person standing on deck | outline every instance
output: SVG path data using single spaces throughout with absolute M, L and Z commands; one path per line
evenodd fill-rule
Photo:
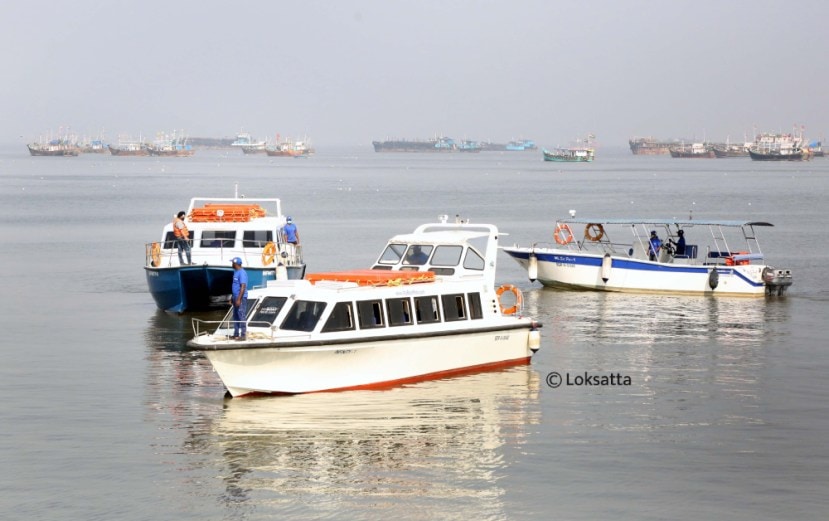
M 655 230 L 651 232 L 651 236 L 649 242 L 649 260 L 656 261 L 658 257 L 662 244 L 662 242 L 659 238 Z
M 180 265 L 185 265 L 183 251 L 186 255 L 188 265 L 192 264 L 190 242 L 189 244 L 190 236 L 189 231 L 184 220 L 186 215 L 186 211 L 180 211 L 177 215 L 173 222 L 173 231 Z
M 288 246 L 288 252 L 291 258 L 292 262 L 297 263 L 296 253 L 297 255 L 297 247 L 300 241 L 298 231 L 296 226 L 293 222 L 292 217 L 288 216 L 286 220 L 286 224 L 283 228 L 283 240 Z
M 242 267 L 242 261 L 240 257 L 236 257 L 231 260 L 234 273 L 232 284 L 231 303 L 233 307 L 232 319 L 234 330 L 234 334 L 230 339 L 237 340 L 246 340 L 246 321 L 248 291 L 247 293 L 248 277 L 246 272 Z

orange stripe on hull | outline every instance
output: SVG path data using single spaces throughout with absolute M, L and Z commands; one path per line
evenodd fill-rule
M 506 368 L 530 364 L 531 356 L 521 358 L 454 369 L 399 379 L 354 386 L 296 393 L 292 392 L 265 392 L 255 391 L 235 397 L 274 396 L 288 396 L 298 394 L 307 394 L 325 392 L 339 392 L 357 390 L 386 390 L 408 384 L 448 378 L 463 375 L 486 372 L 495 372 Z

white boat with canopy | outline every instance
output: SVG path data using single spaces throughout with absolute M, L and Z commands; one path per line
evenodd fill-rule
M 557 221 L 554 233 L 555 244 L 537 243 L 524 247 L 516 245 L 501 248 L 528 271 L 530 281 L 539 280 L 544 286 L 603 291 L 746 296 L 782 295 L 792 282 L 792 271 L 767 265 L 754 229 L 774 226 L 766 222 L 726 220 L 628 219 L 569 218 Z M 657 237 L 661 245 L 652 253 L 651 237 Z
M 523 315 L 521 292 L 512 286 L 494 287 L 499 230 L 492 224 L 448 223 L 445 215 L 439 223 L 421 225 L 413 233 L 392 237 L 371 269 L 310 274 L 303 280 L 270 280 L 265 288 L 250 291 L 245 340 L 232 340 L 233 326 L 229 316 L 219 323 L 193 319 L 195 337 L 187 345 L 204 352 L 232 396 L 260 393 L 290 394 L 325 391 L 382 387 L 528 363 L 540 344 L 539 324 Z

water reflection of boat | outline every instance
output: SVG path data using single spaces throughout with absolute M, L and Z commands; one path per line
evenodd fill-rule
M 232 504 L 255 499 L 259 515 L 286 513 L 286 504 L 302 497 L 303 518 L 341 518 L 343 504 L 358 509 L 369 506 L 382 509 L 385 516 L 409 519 L 433 518 L 433 512 L 416 508 L 424 514 L 413 516 L 412 501 L 424 506 L 436 500 L 453 502 L 465 518 L 506 518 L 503 498 L 507 493 L 498 478 L 511 464 L 509 455 L 519 452 L 530 434 L 541 421 L 539 375 L 527 365 L 506 370 L 433 381 L 385 391 L 354 391 L 345 404 L 342 395 L 328 393 L 292 396 L 277 400 L 225 400 L 223 413 L 196 421 L 186 442 L 188 453 L 195 448 L 224 463 L 225 469 L 217 469 L 225 478 L 225 500 Z M 267 503 L 256 500 L 267 495 Z

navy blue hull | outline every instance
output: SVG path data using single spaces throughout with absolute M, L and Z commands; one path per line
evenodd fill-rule
M 149 290 L 158 307 L 163 310 L 178 313 L 194 310 L 202 310 L 218 307 L 226 306 L 230 294 L 233 275 L 233 267 L 202 266 L 192 266 L 165 268 L 144 267 Z M 276 280 L 275 268 L 246 268 L 249 281 L 249 288 L 264 287 L 269 280 Z M 303 279 L 305 266 L 288 268 L 288 279 Z

